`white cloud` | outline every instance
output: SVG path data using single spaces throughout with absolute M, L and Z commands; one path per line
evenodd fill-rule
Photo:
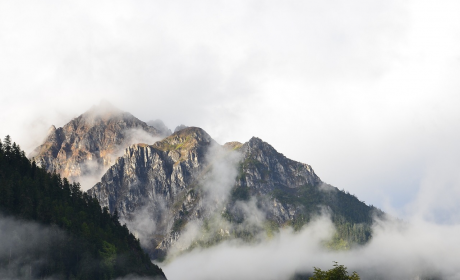
M 458 49 L 460 24 L 456 18 L 460 8 L 457 1 L 372 1 L 356 0 L 344 2 L 329 1 L 201 1 L 192 3 L 185 1 L 164 2 L 81 1 L 77 3 L 69 1 L 17 1 L 0 3 L 0 93 L 1 135 L 9 134 L 29 152 L 38 145 L 51 125 L 61 126 L 104 98 L 145 121 L 161 117 L 169 128 L 181 123 L 202 127 L 220 142 L 232 140 L 246 141 L 252 136 L 260 137 L 291 158 L 311 164 L 324 181 L 348 190 L 367 202 L 400 210 L 411 200 L 411 193 L 417 190 L 427 163 L 433 160 L 433 154 L 458 153 L 460 114 L 457 109 L 460 65 Z
M 288 229 L 282 229 L 278 235 L 271 239 L 267 239 L 257 244 L 247 244 L 241 243 L 237 240 L 229 241 L 208 249 L 196 249 L 178 257 L 171 262 L 163 265 L 163 269 L 169 279 L 259 279 L 288 280 L 294 272 L 303 273 L 312 273 L 314 267 L 318 267 L 326 270 L 332 268 L 333 260 L 346 266 L 349 272 L 357 271 L 362 279 L 414 279 L 418 276 L 435 276 L 444 279 L 457 279 L 460 274 L 460 270 L 456 264 L 459 257 L 459 249 L 456 241 L 460 230 L 459 225 L 439 225 L 419 220 L 414 220 L 408 223 L 394 220 L 379 221 L 374 228 L 374 236 L 368 245 L 346 251 L 331 251 L 322 246 L 322 242 L 333 236 L 333 226 L 328 217 L 321 217 L 296 234 Z

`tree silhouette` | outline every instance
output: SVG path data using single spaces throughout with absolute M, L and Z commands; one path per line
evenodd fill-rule
M 351 273 L 353 274 L 348 276 L 347 267 L 340 265 L 336 262 L 334 260 L 334 268 L 331 269 L 326 271 L 321 270 L 320 268 L 314 267 L 314 272 L 313 276 L 308 279 L 313 280 L 358 280 L 360 279 L 359 275 L 355 272 Z

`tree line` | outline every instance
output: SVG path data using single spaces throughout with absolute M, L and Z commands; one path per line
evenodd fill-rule
M 49 227 L 56 227 L 58 231 L 64 232 L 65 238 L 56 241 L 47 253 L 45 262 L 34 262 L 31 266 L 29 277 L 40 279 L 51 276 L 66 279 L 111 279 L 130 274 L 135 274 L 141 276 L 157 276 L 164 277 L 162 270 L 151 262 L 146 253 L 142 251 L 139 242 L 126 226 L 119 223 L 117 213 L 111 215 L 106 207 L 101 209 L 98 201 L 81 191 L 79 183 L 70 183 L 66 178 L 62 178 L 57 174 L 50 173 L 29 160 L 19 146 L 7 136 L 0 143 L 0 211 L 3 215 L 26 221 L 35 221 Z M 11 259 L 0 257 L 0 265 L 5 268 L 11 263 Z

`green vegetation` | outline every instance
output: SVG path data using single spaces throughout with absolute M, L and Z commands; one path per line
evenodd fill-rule
M 235 141 L 231 142 L 228 142 L 224 144 L 224 148 L 225 148 L 236 151 L 237 150 L 239 150 L 243 145 L 242 143 Z
M 172 229 L 173 232 L 177 232 L 181 230 L 185 225 L 186 224 L 186 220 L 182 218 L 180 218 L 176 220 L 175 219 Z
M 359 280 L 360 278 L 358 274 L 354 272 L 350 275 L 348 275 L 347 268 L 342 265 L 338 265 L 338 263 L 334 261 L 334 268 L 330 269 L 331 270 L 324 271 L 318 268 L 314 267 L 314 273 L 297 273 L 289 280 Z
M 184 149 L 187 150 L 195 146 L 197 142 L 196 138 L 192 134 L 201 132 L 195 128 L 186 128 L 168 137 L 161 141 L 157 142 L 153 145 L 157 148 L 164 151 L 176 151 Z
M 334 268 L 330 269 L 331 270 L 324 271 L 318 268 L 314 267 L 314 272 L 313 276 L 308 279 L 313 280 L 358 280 L 360 279 L 359 275 L 355 272 L 352 273 L 352 275 L 348 275 L 347 268 L 342 265 L 338 265 L 338 263 L 334 261 Z
M 337 231 L 336 236 L 326 246 L 332 249 L 340 249 L 349 248 L 351 244 L 365 244 L 371 237 L 372 212 L 374 208 L 367 205 L 360 201 L 354 196 L 339 190 L 333 189 L 326 191 L 320 190 L 318 186 L 312 186 L 307 184 L 297 188 L 288 188 L 278 187 L 272 192 L 272 196 L 282 203 L 287 204 L 301 206 L 302 211 L 295 216 L 291 224 L 296 231 L 301 229 L 312 217 L 321 214 L 321 206 L 327 206 L 331 213 L 331 217 Z
M 232 189 L 231 194 L 231 200 L 234 201 L 240 200 L 244 201 L 248 201 L 250 197 L 249 188 L 245 186 L 240 186 Z
M 233 188 L 231 195 L 231 201 L 244 200 L 248 200 L 252 192 L 245 184 L 247 173 L 250 170 L 256 170 L 261 176 L 261 183 L 270 182 L 274 182 L 275 184 L 270 195 L 285 206 L 290 205 L 296 207 L 296 213 L 293 219 L 285 224 L 280 226 L 292 226 L 297 232 L 314 217 L 320 215 L 324 210 L 331 215 L 331 218 L 337 230 L 337 232 L 333 239 L 326 244 L 327 247 L 340 250 L 349 248 L 355 244 L 364 244 L 371 238 L 372 230 L 371 232 L 372 217 L 375 212 L 377 214 L 382 213 L 372 206 L 368 206 L 363 202 L 358 200 L 355 196 L 331 186 L 325 185 L 324 188 L 317 185 L 305 184 L 299 187 L 294 188 L 290 188 L 283 185 L 276 185 L 277 179 L 273 178 L 274 175 L 265 164 L 259 161 L 256 156 L 251 154 L 244 161 L 240 163 L 238 175 L 236 179 L 240 183 L 238 187 Z M 299 163 L 295 168 L 298 173 L 305 167 Z M 235 217 L 230 217 L 229 221 L 235 220 Z
M 269 220 L 264 222 L 264 227 L 266 234 L 268 238 L 272 238 L 274 236 L 279 232 L 279 228 L 278 224 L 274 221 L 269 221 Z
M 323 200 L 323 195 L 321 191 L 317 187 L 306 184 L 298 188 L 290 188 L 278 187 L 273 190 L 272 196 L 282 203 L 287 204 L 298 205 L 302 205 L 305 209 L 304 213 L 312 213 L 317 214 L 320 210 L 319 206 Z
M 49 173 L 29 161 L 16 143 L 11 143 L 11 138 L 6 136 L 3 144 L 0 140 L 0 210 L 3 214 L 24 220 L 35 221 L 49 227 L 57 227 L 64 231 L 67 237 L 60 242 L 56 241 L 47 257 L 46 261 L 33 262 L 33 274 L 29 277 L 41 279 L 59 276 L 64 279 L 111 279 L 131 274 L 136 274 L 140 276 L 157 276 L 164 277 L 163 272 L 156 265 L 152 264 L 148 256 L 141 250 L 139 242 L 128 230 L 126 225 L 120 225 L 117 212 L 110 216 L 107 208 L 101 209 L 98 201 L 81 191 L 78 183 L 70 184 L 67 179 L 63 179 L 58 175 Z M 11 260 L 0 258 L 0 266 L 7 267 Z M 27 244 L 27 239 L 22 241 Z
M 340 237 L 340 235 L 336 232 L 331 240 L 327 241 L 324 245 L 328 248 L 334 250 L 346 250 L 350 249 L 350 245 L 349 242 Z

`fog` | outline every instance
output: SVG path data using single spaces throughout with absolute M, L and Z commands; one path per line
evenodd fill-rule
M 192 216 L 190 220 L 181 231 L 181 235 L 168 251 L 168 257 L 180 254 L 198 240 L 206 242 L 213 237 L 214 232 L 221 230 L 228 233 L 233 225 L 221 217 L 222 212 L 230 197 L 231 190 L 234 186 L 238 172 L 237 167 L 239 162 L 242 158 L 241 153 L 223 147 L 216 142 L 212 142 L 206 152 L 204 160 L 204 169 L 199 177 L 197 182 L 199 190 L 195 190 L 200 194 L 198 205 L 194 211 L 198 210 L 203 218 L 199 220 Z M 207 226 L 210 232 L 206 234 L 203 230 L 203 221 L 205 218 L 208 222 Z
M 444 279 L 458 279 L 460 272 L 458 265 L 459 253 L 458 236 L 460 229 L 458 225 L 451 226 L 431 224 L 423 221 L 403 223 L 399 221 L 379 221 L 374 228 L 374 236 L 368 245 L 346 251 L 330 251 L 324 247 L 323 242 L 332 237 L 334 228 L 328 217 L 324 216 L 311 223 L 298 233 L 294 233 L 289 229 L 283 229 L 274 238 L 266 240 L 256 245 L 250 245 L 235 241 L 230 241 L 208 249 L 196 249 L 179 257 L 163 268 L 168 278 L 172 280 L 179 279 L 289 279 L 294 272 L 303 273 L 312 272 L 314 267 L 325 269 L 330 269 L 335 261 L 348 267 L 348 272 L 357 271 L 362 279 L 414 279 L 418 276 L 440 276 Z
M 146 248 L 151 246 L 150 241 L 154 232 L 156 228 L 155 220 L 154 222 L 152 215 L 155 215 L 156 209 L 147 203 L 141 208 L 137 210 L 133 214 L 131 219 L 127 219 L 124 217 L 120 218 L 120 224 L 126 224 L 129 229 L 135 236 L 135 237 L 139 239 L 142 247 Z
M 238 174 L 237 166 L 242 158 L 242 155 L 238 152 L 224 148 L 220 145 L 214 142 L 207 151 L 205 157 L 205 161 L 208 165 L 209 169 L 200 181 L 204 192 L 204 203 L 208 205 L 215 205 L 220 208 L 227 201 L 236 178 Z
M 58 280 L 67 278 L 62 275 L 53 275 L 46 278 L 38 277 L 40 271 L 41 273 L 55 269 L 53 267 L 60 259 L 62 262 L 62 253 L 67 253 L 65 262 L 73 252 L 67 251 L 63 251 L 63 247 L 69 251 L 72 247 L 63 245 L 76 241 L 67 234 L 56 226 L 47 226 L 31 221 L 22 220 L 0 214 L 0 278 L 6 280 L 35 279 Z M 116 280 L 160 280 L 160 278 L 146 277 L 140 277 L 136 275 L 126 275 L 128 276 L 116 278 Z M 87 266 L 86 269 L 91 270 L 95 260 L 90 259 L 81 263 L 82 266 Z M 50 267 L 49 261 L 53 262 Z
M 56 227 L 51 228 L 47 228 L 37 223 L 17 220 L 10 217 L 6 217 L 1 214 L 0 217 L 0 260 L 2 264 L 0 267 L 0 279 L 35 279 L 34 277 L 41 268 L 46 267 L 47 259 L 52 255 L 53 247 L 69 241 L 66 234 Z M 59 274 L 55 277 L 51 277 L 46 279 L 60 279 Z

